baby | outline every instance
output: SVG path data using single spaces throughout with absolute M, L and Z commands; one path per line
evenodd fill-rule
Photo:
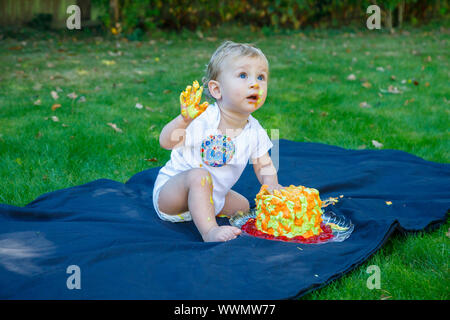
M 231 216 L 239 210 L 248 211 L 250 207 L 249 202 L 244 196 L 231 189 L 238 180 L 250 159 L 259 182 L 268 185 L 271 190 L 281 189 L 275 168 L 268 152 L 273 145 L 266 132 L 251 114 L 264 104 L 267 94 L 269 70 L 267 59 L 261 50 L 249 44 L 243 44 L 226 41 L 215 52 L 209 62 L 203 82 L 206 89 L 205 94 L 215 99 L 216 103 L 208 106 L 208 102 L 198 105 L 203 87 L 198 90 L 198 83 L 194 83 L 194 87 L 189 86 L 181 96 L 181 113 L 164 127 L 160 135 L 160 144 L 163 149 L 172 150 L 171 158 L 159 172 L 153 188 L 153 203 L 158 216 L 163 220 L 172 222 L 193 221 L 205 242 L 218 241 L 226 241 L 236 238 L 242 231 L 234 226 L 218 226 L 215 215 Z M 197 108 L 186 109 L 190 95 L 197 103 Z

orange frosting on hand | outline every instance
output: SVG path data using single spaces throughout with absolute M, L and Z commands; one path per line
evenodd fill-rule
M 204 112 L 209 105 L 206 101 L 201 104 L 200 103 L 201 98 L 203 90 L 203 87 L 200 87 L 198 82 L 199 81 L 195 80 L 192 86 L 188 85 L 185 91 L 181 92 L 180 97 L 181 114 L 186 120 L 190 119 L 194 119 Z

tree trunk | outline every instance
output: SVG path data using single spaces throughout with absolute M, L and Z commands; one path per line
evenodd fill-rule
M 119 1 L 117 0 L 110 0 L 110 18 L 111 16 L 112 25 L 115 26 L 118 21 L 119 23 Z
M 386 11 L 386 28 L 390 31 L 392 31 L 392 10 L 391 8 L 387 8 Z
M 403 0 L 399 2 L 398 7 L 398 27 L 401 28 L 402 26 L 404 11 L 405 4 L 404 0 Z

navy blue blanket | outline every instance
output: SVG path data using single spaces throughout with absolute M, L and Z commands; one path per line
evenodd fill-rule
M 0 205 L 0 298 L 5 299 L 282 299 L 298 297 L 313 289 L 323 286 L 361 264 L 371 255 L 378 250 L 395 230 L 408 231 L 422 230 L 445 222 L 450 204 L 450 165 L 430 162 L 404 152 L 392 150 L 348 150 L 328 145 L 280 140 L 280 156 L 279 181 L 281 185 L 303 185 L 319 189 L 322 199 L 334 196 L 344 195 L 332 210 L 349 217 L 356 226 L 350 238 L 343 242 L 313 245 L 279 242 L 244 236 L 225 243 L 204 243 L 192 222 L 174 224 L 162 221 L 157 217 L 152 204 L 152 190 L 159 168 L 154 168 L 135 174 L 126 184 L 106 179 L 100 179 L 81 185 L 44 194 L 24 207 Z M 254 207 L 254 197 L 261 187 L 250 164 L 233 189 L 247 197 Z M 73 264 L 79 267 L 81 288 L 68 290 L 67 279 L 76 273 L 67 268 Z M 219 218 L 219 224 L 228 224 L 227 218 Z M 393 205 L 386 205 L 385 201 L 391 201 Z

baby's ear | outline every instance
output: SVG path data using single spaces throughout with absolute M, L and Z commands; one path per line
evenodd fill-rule
M 218 100 L 221 98 L 221 94 L 220 87 L 218 82 L 214 80 L 210 80 L 208 83 L 208 88 L 211 95 L 211 96 L 217 100 Z

